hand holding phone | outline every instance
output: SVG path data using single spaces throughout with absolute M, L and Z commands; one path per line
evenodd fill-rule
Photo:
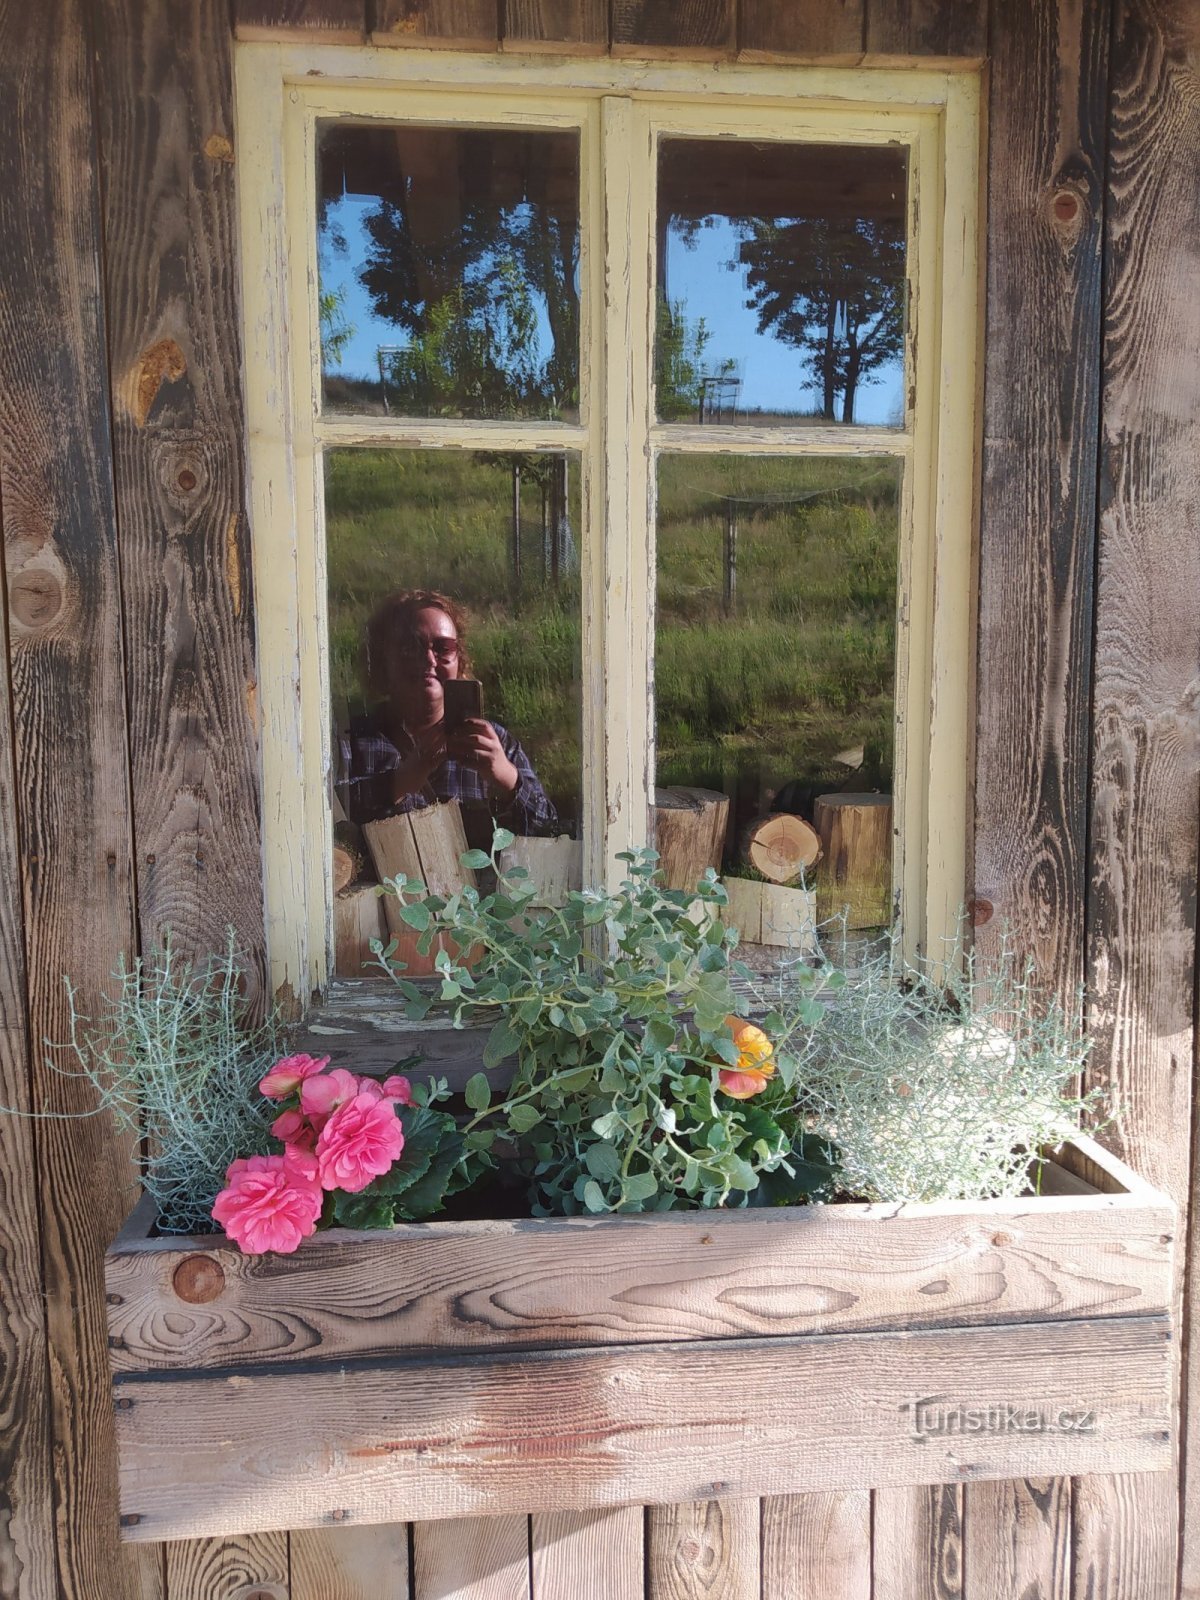
M 482 685 L 477 679 L 450 679 L 442 684 L 444 710 L 443 715 L 444 725 L 447 735 L 455 733 L 467 720 L 483 717 Z

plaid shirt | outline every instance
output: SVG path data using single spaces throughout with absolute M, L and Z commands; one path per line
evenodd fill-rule
M 392 802 L 389 777 L 411 747 L 411 740 L 403 753 L 370 717 L 359 717 L 338 735 L 341 761 L 337 792 L 349 821 L 359 823 L 410 811 L 448 800 L 459 800 L 470 840 L 490 849 L 492 824 L 498 821 L 520 836 L 549 835 L 558 831 L 558 817 L 519 742 L 498 723 L 491 723 L 518 775 L 517 789 L 507 801 L 490 793 L 486 780 L 473 769 L 450 757 L 432 773 L 423 789 Z

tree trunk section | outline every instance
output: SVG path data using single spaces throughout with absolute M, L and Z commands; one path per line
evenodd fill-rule
M 892 857 L 892 797 L 874 794 L 831 794 L 815 800 L 814 817 L 824 856 L 816 878 L 820 920 L 844 916 L 847 929 L 887 926 L 891 919 Z
M 751 821 L 743 832 L 739 850 L 740 858 L 772 884 L 793 884 L 820 859 L 822 853 L 821 842 L 815 829 L 800 817 L 791 813 L 779 812 L 757 817 Z
M 729 797 L 723 794 L 701 788 L 681 787 L 655 790 L 656 845 L 659 855 L 659 871 L 666 888 L 692 892 L 706 869 L 720 870 L 729 813 Z

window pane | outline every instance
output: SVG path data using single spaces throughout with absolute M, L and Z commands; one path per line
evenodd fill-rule
M 331 411 L 439 417 L 577 419 L 579 402 L 579 137 L 573 132 L 324 123 L 320 128 L 318 174 L 320 317 L 324 407 Z
M 690 455 L 660 457 L 657 486 L 657 590 L 655 675 L 658 841 L 668 879 L 681 889 L 710 863 L 761 907 L 760 885 L 815 888 L 820 918 L 843 914 L 856 926 L 880 926 L 890 918 L 891 862 L 890 796 L 892 781 L 900 464 L 889 458 L 803 460 Z M 754 924 L 753 943 L 788 944 L 783 935 L 800 912 L 787 895 L 775 895 L 765 924 Z M 814 869 L 796 865 L 813 838 L 808 829 L 855 836 L 851 847 L 836 845 Z M 764 819 L 782 814 L 787 820 L 768 828 Z M 680 787 L 709 795 L 678 795 Z
M 658 168 L 657 262 L 658 316 L 656 364 L 658 418 L 667 421 L 771 424 L 837 422 L 901 426 L 904 420 L 903 349 L 905 318 L 906 151 L 896 147 L 846 147 L 674 138 L 661 141 Z
M 578 874 L 580 827 L 580 598 L 577 545 L 580 511 L 578 460 L 570 456 L 497 456 L 444 451 L 340 450 L 325 457 L 331 694 L 333 713 L 336 917 L 374 918 L 379 937 L 380 902 L 367 886 L 397 869 L 381 860 L 371 823 L 393 818 L 456 838 L 459 820 L 468 845 L 489 849 L 496 822 L 519 836 L 520 865 L 565 887 Z M 337 973 L 352 976 L 362 961 L 342 953 L 340 922 Z M 442 855 L 453 864 L 460 850 L 446 846 Z M 448 725 L 465 716 L 469 725 L 453 733 Z M 481 718 L 470 701 L 480 695 Z

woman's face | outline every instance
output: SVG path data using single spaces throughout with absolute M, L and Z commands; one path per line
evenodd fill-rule
M 393 694 L 405 707 L 431 715 L 431 720 L 439 720 L 442 710 L 442 684 L 457 677 L 459 668 L 458 637 L 453 620 L 437 607 L 425 607 L 415 614 L 411 631 L 397 646 Z

